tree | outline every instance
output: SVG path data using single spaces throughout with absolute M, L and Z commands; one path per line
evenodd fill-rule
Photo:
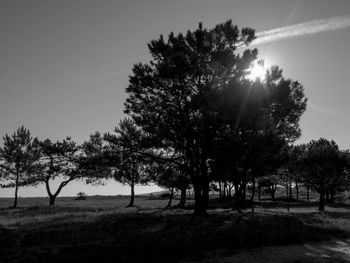
M 101 183 L 104 178 L 108 177 L 109 171 L 104 164 L 102 137 L 100 133 L 96 133 L 90 136 L 90 140 L 84 142 L 80 147 L 69 137 L 60 141 L 53 142 L 49 139 L 39 142 L 41 153 L 40 161 L 36 165 L 36 176 L 32 180 L 38 183 L 43 182 L 45 185 L 47 193 L 49 197 L 49 205 L 54 205 L 57 197 L 65 186 L 72 181 L 84 178 L 87 183 Z M 60 178 L 61 180 L 57 189 L 53 191 L 49 183 Z
M 230 20 L 211 29 L 203 28 L 201 23 L 196 30 L 176 35 L 171 33 L 166 41 L 162 35 L 159 39 L 151 41 L 148 47 L 153 59 L 149 64 L 134 64 L 133 73 L 130 77 L 130 84 L 126 90 L 129 95 L 125 104 L 125 110 L 146 133 L 156 138 L 156 147 L 170 148 L 184 156 L 186 168 L 194 188 L 195 198 L 195 214 L 201 215 L 206 213 L 209 197 L 209 185 L 211 177 L 209 164 L 212 158 L 212 153 L 217 137 L 222 130 L 229 129 L 234 137 L 257 134 L 262 130 L 256 127 L 268 127 L 277 132 L 278 136 L 292 140 L 298 137 L 299 133 L 298 121 L 305 108 L 306 102 L 304 98 L 303 89 L 299 83 L 284 79 L 281 70 L 276 67 L 269 72 L 264 82 L 260 81 L 252 82 L 245 78 L 251 64 L 257 57 L 257 49 L 240 51 L 236 48 L 248 45 L 255 37 L 254 30 L 248 28 L 238 29 Z
M 118 127 L 114 130 L 116 134 L 105 134 L 104 138 L 107 142 L 109 146 L 110 158 L 109 162 L 110 166 L 114 168 L 113 175 L 115 180 L 121 183 L 130 185 L 131 191 L 130 201 L 127 207 L 130 207 L 134 206 L 135 190 L 135 184 L 142 184 L 147 182 L 147 167 L 143 161 L 142 151 L 143 147 L 143 136 L 142 132 L 131 119 L 127 118 L 121 120 Z
M 240 30 L 229 21 L 225 24 L 221 24 L 210 30 L 206 29 L 200 24 L 198 29 L 192 32 L 188 31 L 186 35 L 180 34 L 176 37 L 172 32 L 165 43 L 163 36 L 151 42 L 148 46 L 153 58 L 151 64 L 136 64 L 133 69 L 133 74 L 130 78 L 130 84 L 126 91 L 130 94 L 126 104 L 126 113 L 130 114 L 138 125 L 149 134 L 153 135 L 164 148 L 172 147 L 175 152 L 180 152 L 184 154 L 188 171 L 195 190 L 195 214 L 205 214 L 208 202 L 209 180 L 208 167 L 207 163 L 213 135 L 213 131 L 211 123 L 212 116 L 209 110 L 209 99 L 211 95 L 212 87 L 217 87 L 234 72 L 242 72 L 245 67 L 244 62 L 252 61 L 257 52 L 253 51 L 245 52 L 242 60 L 240 55 L 234 53 L 237 47 L 251 42 L 254 38 L 254 31 L 247 28 Z
M 265 192 L 269 193 L 271 195 L 271 199 L 274 200 L 275 200 L 275 195 L 279 181 L 279 177 L 276 175 L 271 175 L 267 176 L 261 177 L 258 179 L 258 198 L 260 202 L 261 200 L 261 189 L 264 188 Z
M 313 140 L 306 144 L 305 152 L 303 156 L 303 166 L 305 173 L 304 180 L 316 190 L 320 194 L 319 205 L 319 211 L 325 211 L 325 196 L 328 191 L 334 191 L 337 186 L 349 184 L 347 179 L 348 175 L 347 169 L 349 162 L 348 155 L 338 149 L 338 145 L 332 140 L 322 138 L 318 140 Z
M 38 145 L 38 138 L 32 138 L 29 130 L 21 126 L 10 137 L 7 133 L 3 138 L 4 142 L 3 147 L 0 147 L 0 169 L 2 172 L 3 177 L 8 183 L 2 186 L 7 187 L 15 187 L 15 196 L 14 201 L 13 208 L 17 208 L 18 192 L 18 188 L 25 185 L 32 184 L 33 182 L 32 178 L 31 178 L 35 162 L 39 159 L 40 155 L 40 151 Z
M 106 179 L 110 178 L 112 175 L 112 170 L 110 164 L 111 160 L 116 161 L 110 151 L 108 151 L 108 147 L 105 142 L 102 135 L 98 132 L 93 133 L 95 134 L 91 134 L 89 140 L 83 143 L 80 148 L 81 152 L 78 159 L 79 167 L 79 171 L 81 175 L 86 181 L 86 183 L 96 185 L 104 184 Z
M 299 145 L 291 145 L 287 147 L 284 153 L 284 157 L 282 170 L 283 178 L 286 184 L 286 190 L 287 198 L 290 199 L 292 198 L 292 182 L 295 181 L 296 195 L 296 199 L 299 200 L 299 182 L 303 182 L 303 164 L 302 166 L 303 160 L 303 155 L 305 151 L 305 147 L 304 143 Z
M 350 182 L 350 170 L 349 172 L 350 164 L 350 154 L 349 150 L 339 150 L 339 157 L 341 161 L 337 167 L 337 171 L 338 175 L 331 183 L 328 191 L 326 191 L 326 202 L 334 203 L 335 199 L 334 201 L 335 194 L 343 192 L 349 190 Z
M 178 208 L 182 208 L 185 207 L 186 199 L 186 191 L 189 187 L 190 182 L 188 177 L 185 172 L 181 168 L 176 165 L 162 162 L 158 161 L 151 164 L 149 172 L 150 173 L 149 178 L 153 176 L 152 180 L 156 182 L 158 186 L 166 188 L 169 190 L 169 201 L 167 207 L 170 207 L 174 196 L 174 192 L 180 190 L 181 194 L 179 203 L 177 205 Z
M 174 191 L 176 191 L 177 187 L 176 188 L 177 180 L 179 177 L 176 170 L 170 167 L 161 172 L 160 177 L 157 181 L 158 185 L 158 186 L 167 188 L 168 190 L 169 188 L 169 200 L 167 206 L 167 207 L 171 207 L 172 201 L 174 197 Z
M 53 142 L 49 139 L 44 140 L 39 142 L 41 153 L 40 161 L 36 164 L 36 173 L 35 180 L 37 183 L 41 182 L 45 183 L 46 190 L 49 197 L 49 205 L 54 205 L 57 197 L 65 186 L 70 182 L 80 177 L 81 175 L 78 170 L 78 156 L 77 156 L 79 148 L 74 141 L 73 142 L 69 136 L 61 141 Z M 53 191 L 50 185 L 51 181 L 56 179 L 60 177 L 63 178 L 57 189 Z

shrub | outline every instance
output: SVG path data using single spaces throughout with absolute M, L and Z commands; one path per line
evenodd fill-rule
M 87 199 L 87 195 L 83 192 L 78 192 L 77 195 L 78 196 L 74 199 L 77 200 L 86 200 Z

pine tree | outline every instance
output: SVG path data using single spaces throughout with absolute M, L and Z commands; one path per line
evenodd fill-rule
M 154 137 L 154 146 L 165 149 L 170 148 L 184 157 L 185 170 L 189 175 L 194 188 L 195 200 L 195 214 L 201 215 L 206 213 L 209 197 L 209 185 L 211 178 L 211 171 L 209 165 L 213 158 L 213 150 L 219 133 L 226 129 L 235 136 L 253 137 L 267 130 L 275 130 L 274 134 L 286 140 L 294 141 L 300 134 L 298 123 L 306 105 L 302 86 L 298 83 L 284 78 L 281 70 L 275 66 L 267 75 L 265 80 L 252 82 L 246 78 L 251 63 L 257 59 L 258 51 L 254 49 L 238 50 L 238 47 L 248 46 L 255 38 L 254 29 L 244 28 L 240 30 L 230 20 L 211 29 L 204 28 L 201 23 L 196 30 L 176 35 L 171 32 L 166 40 L 162 35 L 159 39 L 149 42 L 148 47 L 153 59 L 150 63 L 143 64 L 139 63 L 134 65 L 133 73 L 130 77 L 130 84 L 126 90 L 129 95 L 125 104 L 126 108 L 125 112 L 131 116 L 136 123 L 145 132 Z M 237 140 L 241 146 L 248 141 L 244 140 Z
M 115 127 L 115 134 L 105 134 L 104 138 L 108 142 L 110 154 L 110 164 L 114 169 L 113 176 L 115 180 L 123 184 L 128 184 L 131 189 L 130 203 L 126 207 L 130 207 L 134 206 L 135 192 L 135 184 L 146 183 L 147 181 L 147 167 L 143 160 L 142 150 L 143 148 L 143 137 L 142 132 L 131 119 L 127 118 L 120 121 L 119 127 Z
M 18 195 L 18 191 L 19 187 L 25 185 L 34 184 L 35 182 L 32 177 L 35 165 L 38 160 L 40 156 L 40 150 L 38 146 L 38 138 L 33 139 L 31 136 L 30 131 L 23 126 L 18 128 L 16 132 L 14 132 L 10 137 L 7 133 L 3 138 L 4 142 L 3 147 L 0 147 L 0 161 L 1 159 L 0 167 L 3 177 L 6 181 L 5 187 L 15 187 L 15 196 L 14 201 L 13 208 L 17 208 Z
M 78 166 L 78 158 L 77 154 L 78 150 L 78 147 L 74 141 L 72 141 L 70 137 L 68 137 L 61 141 L 53 142 L 49 139 L 44 140 L 39 142 L 41 153 L 40 162 L 36 165 L 35 174 L 35 182 L 41 182 L 45 183 L 46 190 L 48 194 L 49 198 L 49 205 L 54 205 L 56 198 L 60 193 L 63 188 L 70 182 L 80 177 Z M 49 182 L 59 177 L 63 178 L 58 187 L 54 192 L 53 192 Z

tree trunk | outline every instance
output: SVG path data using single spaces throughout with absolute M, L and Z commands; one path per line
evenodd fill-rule
M 297 181 L 295 181 L 296 185 L 296 200 L 299 200 L 299 186 Z
M 292 197 L 293 194 L 292 189 L 292 180 L 290 180 L 289 185 L 289 199 L 292 199 L 293 195 Z
M 260 203 L 261 201 L 261 187 L 259 183 L 258 188 L 258 197 Z
M 219 181 L 219 199 L 221 200 L 222 199 L 222 195 L 221 190 L 222 192 L 221 185 L 221 181 Z
M 330 200 L 329 195 L 329 191 L 326 191 L 325 198 L 326 203 L 329 203 Z
M 174 189 L 172 188 L 170 188 L 170 192 L 169 199 L 167 206 L 167 207 L 171 207 L 172 202 L 174 195 Z
M 325 211 L 325 194 L 323 190 L 321 190 L 320 193 L 319 207 L 319 211 Z
M 334 198 L 335 194 L 333 190 L 332 190 L 330 194 L 330 200 L 329 201 L 330 203 L 334 203 L 335 202 Z
M 226 182 L 224 182 L 223 191 L 223 199 L 226 199 L 226 190 L 227 186 Z
M 15 196 L 14 203 L 12 208 L 16 208 L 17 207 L 18 197 L 19 179 L 19 171 L 17 171 L 16 174 L 15 189 Z
M 246 195 L 247 197 L 246 190 L 247 186 L 246 182 L 242 182 L 242 187 L 241 185 L 242 189 L 242 195 L 241 200 L 245 202 L 246 200 Z
M 45 184 L 46 188 L 49 198 L 49 205 L 51 206 L 55 204 L 55 201 L 57 197 L 65 185 L 66 186 L 68 184 L 69 180 L 62 182 L 61 183 L 54 194 L 53 195 L 50 189 L 49 181 L 48 177 L 45 181 Z
M 252 191 L 250 199 L 251 203 L 254 199 L 255 194 L 256 190 L 255 183 L 255 178 L 253 178 L 252 181 Z
M 178 205 L 179 208 L 183 208 L 185 207 L 186 199 L 186 187 L 185 187 L 181 189 L 181 192 L 180 201 Z
M 236 205 L 238 207 L 240 207 L 240 191 L 238 182 L 235 182 L 234 184 L 235 192 L 234 196 Z
M 200 216 L 205 215 L 206 213 L 206 207 L 204 201 L 203 194 L 202 190 L 203 191 L 200 186 L 194 186 L 194 197 L 195 201 L 194 214 Z
M 287 211 L 289 212 L 290 211 L 289 196 L 289 190 L 288 192 L 289 187 L 289 183 L 287 181 L 286 183 L 286 190 L 287 204 Z
M 205 155 L 201 157 L 200 169 L 199 174 L 196 174 L 197 178 L 194 181 L 195 201 L 194 214 L 200 216 L 206 215 L 207 213 L 208 204 L 209 200 L 209 187 L 208 172 L 208 168 L 206 163 L 207 159 L 206 159 Z
M 209 199 L 209 183 L 207 175 L 207 169 L 205 166 L 205 171 L 202 170 L 202 174 L 203 178 L 202 183 L 202 204 L 204 211 L 203 215 L 205 215 L 207 214 L 206 210 L 208 209 Z
M 270 191 L 271 197 L 274 202 L 275 200 L 275 195 L 277 188 L 277 184 L 276 186 L 275 184 L 271 186 Z
M 131 183 L 130 187 L 131 185 L 131 192 L 130 201 L 128 205 L 125 207 L 133 207 L 134 205 L 135 192 L 134 189 L 134 178 L 132 177 Z
M 52 196 L 49 196 L 49 205 L 51 206 L 55 204 L 55 201 L 57 196 L 54 195 L 50 195 Z

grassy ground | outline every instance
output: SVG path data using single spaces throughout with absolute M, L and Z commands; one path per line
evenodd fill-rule
M 19 209 L 8 209 L 12 200 L 0 199 L 0 262 L 144 262 L 176 262 L 193 258 L 197 261 L 208 257 L 207 253 L 221 248 L 236 254 L 238 250 L 261 246 L 297 244 L 305 242 L 325 240 L 335 238 L 344 240 L 350 237 L 350 210 L 346 205 L 328 206 L 326 214 L 317 212 L 317 203 L 293 202 L 290 206 L 290 212 L 287 212 L 286 203 L 282 201 L 276 202 L 266 201 L 254 205 L 254 213 L 250 208 L 240 212 L 232 209 L 213 200 L 207 217 L 199 218 L 193 217 L 191 209 L 163 209 L 167 203 L 167 199 L 162 199 L 157 196 L 140 196 L 135 199 L 136 208 L 124 208 L 128 201 L 128 197 L 101 197 L 97 196 L 78 201 L 73 198 L 58 198 L 55 207 L 48 207 L 46 198 L 21 198 Z M 194 201 L 189 201 L 190 207 Z

